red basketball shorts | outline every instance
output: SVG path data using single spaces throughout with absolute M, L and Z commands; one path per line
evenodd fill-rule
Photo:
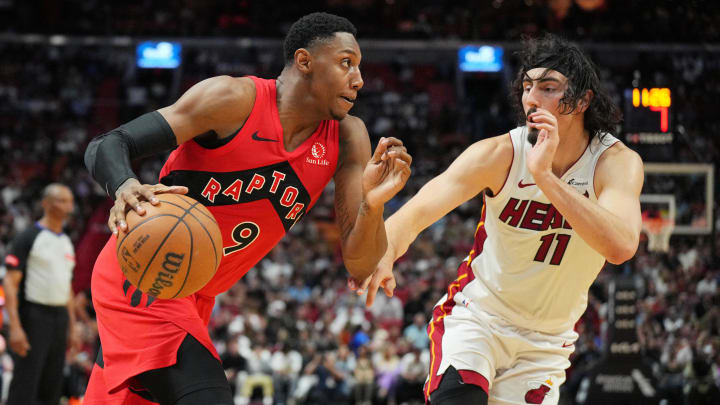
M 208 333 L 207 327 L 214 302 L 214 297 L 195 294 L 184 298 L 169 300 L 156 299 L 143 293 L 130 284 L 124 276 L 118 264 L 115 251 L 116 237 L 112 236 L 99 255 L 93 270 L 91 289 L 101 343 L 101 355 L 93 372 L 84 404 L 114 404 L 133 403 L 123 399 L 134 397 L 124 392 L 134 387 L 133 377 L 146 371 L 170 366 L 176 363 L 177 351 L 188 332 L 200 342 L 219 360 Z

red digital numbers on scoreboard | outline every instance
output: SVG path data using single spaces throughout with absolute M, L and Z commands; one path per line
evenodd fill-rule
M 660 131 L 664 133 L 668 132 L 669 126 L 669 108 L 672 104 L 670 88 L 645 88 L 641 89 L 635 88 L 632 91 L 632 105 L 636 108 L 648 108 L 652 111 L 660 113 L 660 123 L 659 127 Z

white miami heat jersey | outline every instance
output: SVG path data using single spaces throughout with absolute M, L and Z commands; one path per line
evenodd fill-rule
M 589 288 L 604 264 L 605 258 L 587 244 L 553 206 L 535 182 L 526 165 L 526 153 L 532 146 L 527 140 L 527 127 L 520 127 L 510 131 L 514 156 L 506 182 L 496 196 L 485 198 L 484 211 L 476 233 L 475 247 L 468 258 L 473 274 L 469 283 L 462 290 L 462 294 L 482 310 L 499 316 L 521 327 L 546 333 L 555 334 L 571 330 L 586 308 Z M 578 161 L 573 164 L 560 179 L 593 202 L 597 200 L 593 183 L 596 164 L 602 153 L 619 140 L 606 133 L 602 140 L 595 136 Z

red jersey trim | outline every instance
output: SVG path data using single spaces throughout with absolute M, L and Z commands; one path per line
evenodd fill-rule
M 473 259 L 482 253 L 487 234 L 484 224 L 485 220 L 485 211 L 484 206 L 476 233 L 473 249 L 470 253 L 468 259 L 463 261 L 458 268 L 458 278 L 449 286 L 446 300 L 441 304 L 435 307 L 433 311 L 433 317 L 428 326 L 427 330 L 430 341 L 430 350 L 431 358 L 429 374 L 424 389 L 425 398 L 427 404 L 433 391 L 437 389 L 443 377 L 437 375 L 442 361 L 442 339 L 445 333 L 444 318 L 452 313 L 453 308 L 456 304 L 454 300 L 455 295 L 463 290 L 475 277 L 471 264 Z M 480 386 L 487 391 L 488 387 L 487 380 L 479 374 L 474 375 L 466 373 L 461 375 L 464 381 Z
M 486 377 L 479 373 L 475 371 L 471 370 L 457 370 L 462 379 L 464 383 L 472 384 L 481 387 L 489 395 L 489 382 Z

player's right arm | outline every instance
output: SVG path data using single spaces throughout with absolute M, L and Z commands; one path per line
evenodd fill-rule
M 368 287 L 367 306 L 372 305 L 377 289 L 382 285 L 387 295 L 391 297 L 395 284 L 392 272 L 392 265 L 396 259 L 405 254 L 410 245 L 422 231 L 454 209 L 486 189 L 495 195 L 503 186 L 509 172 L 513 157 L 513 149 L 509 134 L 478 141 L 469 147 L 441 174 L 431 180 L 419 190 L 417 194 L 387 220 L 385 225 L 388 241 L 388 247 L 373 276 L 364 282 L 358 293 L 364 293 L 364 287 Z
M 255 86 L 251 79 L 217 76 L 203 81 L 193 86 L 173 104 L 139 117 L 91 140 L 85 154 L 85 164 L 95 179 L 115 201 L 108 220 L 108 227 L 117 235 L 118 229 L 127 230 L 125 215 L 129 209 L 134 209 L 140 216 L 146 213 L 139 201 L 146 200 L 156 205 L 158 201 L 153 195 L 161 193 L 187 193 L 187 187 L 141 184 L 130 166 L 132 160 L 166 151 L 199 135 L 214 133 L 220 138 L 227 137 L 243 124 L 251 112 L 255 98 Z

